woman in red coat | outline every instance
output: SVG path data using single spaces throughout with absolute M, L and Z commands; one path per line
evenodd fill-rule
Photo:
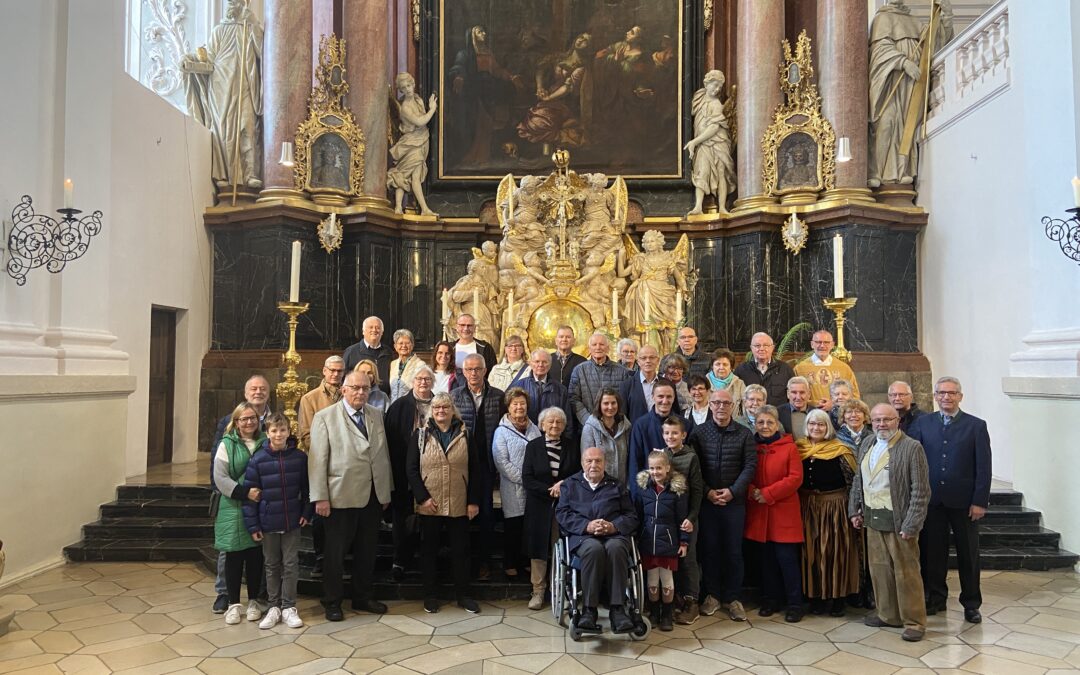
M 774 614 L 782 601 L 786 603 L 785 621 L 795 623 L 803 618 L 801 571 L 799 559 L 800 545 L 804 539 L 798 490 L 803 480 L 803 468 L 799 451 L 790 434 L 782 434 L 776 407 L 766 405 L 759 410 L 755 420 L 758 461 L 754 479 L 748 489 L 745 530 L 744 535 L 749 540 L 761 543 L 763 601 L 758 613 L 764 617 Z

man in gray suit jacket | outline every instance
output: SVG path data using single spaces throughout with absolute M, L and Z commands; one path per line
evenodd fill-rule
M 386 605 L 371 598 L 372 581 L 379 524 L 383 510 L 390 504 L 393 485 L 392 473 L 382 413 L 366 403 L 372 383 L 364 373 L 349 372 L 341 388 L 342 401 L 320 411 L 312 419 L 308 464 L 309 468 L 310 498 L 318 514 L 325 519 L 324 580 L 324 605 L 327 621 L 342 621 L 343 571 L 345 553 L 350 550 L 353 556 L 352 589 L 352 606 L 354 610 L 383 614 L 387 611 Z

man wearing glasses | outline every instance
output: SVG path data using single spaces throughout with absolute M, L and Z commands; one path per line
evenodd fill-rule
M 787 383 L 795 374 L 794 369 L 782 360 L 772 360 L 775 346 L 772 338 L 766 333 L 760 332 L 754 334 L 751 340 L 752 361 L 743 362 L 733 371 L 746 385 L 759 384 L 767 390 L 767 403 L 779 408 L 787 402 Z
M 851 391 L 855 398 L 861 398 L 858 385 L 852 370 L 847 364 L 831 355 L 834 345 L 833 335 L 828 330 L 819 330 L 813 334 L 811 344 L 813 351 L 810 358 L 799 362 L 794 369 L 797 375 L 805 378 L 809 381 L 812 406 L 831 412 L 833 403 L 829 386 L 836 380 L 845 380 L 851 384 Z
M 914 421 L 924 414 L 914 400 L 912 388 L 906 381 L 895 381 L 889 387 L 887 392 L 888 400 L 900 417 L 899 428 L 906 433 Z
M 308 463 L 309 471 L 310 498 L 318 515 L 325 519 L 324 604 L 327 621 L 342 621 L 343 579 L 344 557 L 348 550 L 353 558 L 352 587 L 352 609 L 379 614 L 387 612 L 386 605 L 371 598 L 372 582 L 379 525 L 383 511 L 391 502 L 393 479 L 382 413 L 367 403 L 370 387 L 369 378 L 363 373 L 349 371 L 342 386 L 342 401 L 315 414 L 312 422 Z
M 700 609 L 702 615 L 710 616 L 723 606 L 733 621 L 746 621 L 746 612 L 740 600 L 744 577 L 742 546 L 745 521 L 747 489 L 755 474 L 757 457 L 753 432 L 733 420 L 734 402 L 729 389 L 711 391 L 709 402 L 711 417 L 693 429 L 686 443 L 698 452 L 706 490 L 699 517 L 699 552 L 705 597 Z
M 902 640 L 914 642 L 920 641 L 925 633 L 926 617 L 920 568 L 918 538 L 926 516 L 930 492 L 926 456 L 920 443 L 899 430 L 899 417 L 890 404 L 878 404 L 870 411 L 874 434 L 863 440 L 857 454 L 857 466 L 849 496 L 848 515 L 855 529 L 866 529 L 868 564 L 876 600 L 876 610 L 864 618 L 865 625 L 873 627 L 903 627 Z
M 934 395 L 940 413 L 923 415 L 910 426 L 909 435 L 923 444 L 929 468 L 931 495 L 925 524 L 920 541 L 923 580 L 926 594 L 926 612 L 931 615 L 944 610 L 948 592 L 946 581 L 950 529 L 955 540 L 961 590 L 959 598 L 967 623 L 981 623 L 981 594 L 980 587 L 979 530 L 978 521 L 986 515 L 991 484 L 991 447 L 986 421 L 960 410 L 963 395 L 960 382 L 955 377 L 942 377 L 935 384 Z
M 490 372 L 497 364 L 497 358 L 494 348 L 488 343 L 475 337 L 476 329 L 476 320 L 471 314 L 462 314 L 457 318 L 456 329 L 459 337 L 455 347 L 457 367 L 464 369 L 464 359 L 471 354 L 478 354 L 483 358 L 486 372 Z
M 381 390 L 389 396 L 390 390 L 390 374 L 389 367 L 396 354 L 390 345 L 382 343 L 382 338 L 384 334 L 384 323 L 378 316 L 369 316 L 362 322 L 362 340 L 346 348 L 343 355 L 345 372 L 351 372 L 361 360 L 370 360 L 376 364 Z

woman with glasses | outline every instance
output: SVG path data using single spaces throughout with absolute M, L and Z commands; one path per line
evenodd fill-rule
M 227 624 L 235 624 L 240 622 L 240 589 L 242 579 L 246 572 L 249 603 L 246 612 L 247 621 L 258 621 L 262 615 L 256 600 L 264 578 L 262 547 L 250 535 L 243 522 L 242 506 L 245 501 L 259 502 L 261 495 L 259 488 L 244 488 L 244 476 L 250 459 L 267 438 L 261 429 L 259 416 L 252 404 L 243 402 L 234 409 L 224 435 L 215 452 L 213 463 L 213 479 L 221 495 L 214 526 L 216 550 L 225 551 L 225 576 L 229 606 L 224 618 Z
M 491 386 L 501 390 L 506 391 L 514 382 L 522 377 L 528 369 L 528 363 L 524 360 L 525 346 L 521 337 L 517 335 L 511 335 L 507 339 L 504 349 L 504 360 L 493 368 L 489 374 L 488 381 Z
M 477 449 L 448 393 L 438 393 L 431 399 L 431 419 L 412 434 L 407 454 L 406 471 L 419 516 L 421 541 L 421 566 L 424 582 L 424 610 L 430 614 L 439 611 L 438 586 L 438 555 L 441 537 L 445 534 L 450 551 L 457 605 L 471 613 L 479 613 L 479 606 L 469 593 L 469 521 L 479 513 L 481 472 Z
M 391 403 L 410 391 L 412 386 L 414 375 L 421 366 L 426 366 L 425 362 L 413 352 L 415 344 L 415 339 L 413 334 L 410 330 L 402 328 L 393 333 L 393 346 L 399 357 L 390 362 L 390 399 Z
M 368 375 L 371 391 L 369 392 L 367 404 L 376 408 L 385 414 L 389 408 L 390 402 L 390 397 L 380 389 L 381 383 L 378 373 L 377 367 L 374 361 L 367 359 L 363 359 L 354 368 L 354 372 L 361 372 Z

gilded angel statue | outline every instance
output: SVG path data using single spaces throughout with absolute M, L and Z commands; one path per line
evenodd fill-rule
M 651 230 L 644 233 L 642 240 L 642 251 L 638 250 L 629 236 L 624 236 L 624 247 L 617 260 L 618 276 L 629 276 L 631 282 L 625 294 L 623 316 L 625 334 L 638 337 L 640 344 L 653 344 L 663 353 L 671 351 L 677 330 L 676 315 L 676 292 L 686 293 L 686 279 L 689 267 L 689 240 L 684 233 L 673 250 L 664 251 L 664 235 L 659 231 Z

